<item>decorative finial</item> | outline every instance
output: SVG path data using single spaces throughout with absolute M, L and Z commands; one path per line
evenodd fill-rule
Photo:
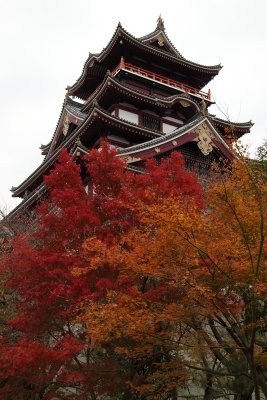
M 157 28 L 162 31 L 165 31 L 164 22 L 164 21 L 161 16 L 161 14 L 160 14 L 158 19 L 157 22 Z
M 206 103 L 203 98 L 202 98 L 199 105 L 200 110 L 204 116 L 207 116 L 208 114 L 207 104 Z

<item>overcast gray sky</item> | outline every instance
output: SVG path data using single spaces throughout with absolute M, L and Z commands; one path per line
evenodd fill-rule
M 224 67 L 218 76 L 208 86 L 221 109 L 227 110 L 230 119 L 241 122 L 252 119 L 255 124 L 251 133 L 244 140 L 249 146 L 252 152 L 267 136 L 267 81 L 266 74 L 267 52 L 267 0 L 147 0 L 124 1 L 56 0 L 0 0 L 0 103 L 1 125 L 0 168 L 0 207 L 13 208 L 20 200 L 11 198 L 9 189 L 20 184 L 43 160 L 38 146 L 49 142 L 55 129 L 64 98 L 66 86 L 74 83 L 80 75 L 84 63 L 89 52 L 99 52 L 105 47 L 113 34 L 119 21 L 128 32 L 138 37 L 153 31 L 159 14 L 163 16 L 167 34 L 178 50 L 188 59 L 202 64 L 213 65 L 221 62 Z M 212 112 L 220 116 L 220 111 L 213 105 Z

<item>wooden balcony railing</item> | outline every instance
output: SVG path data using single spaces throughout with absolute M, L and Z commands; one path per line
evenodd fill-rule
M 125 62 L 124 58 L 122 57 L 120 62 L 118 66 L 113 70 L 112 75 L 115 76 L 120 70 L 124 70 L 129 71 L 152 80 L 160 83 L 166 85 L 176 88 L 182 91 L 202 98 L 206 100 L 211 100 L 211 94 L 209 89 L 207 93 L 203 91 L 199 91 L 199 90 L 183 83 L 168 78 L 161 75 L 133 65 Z

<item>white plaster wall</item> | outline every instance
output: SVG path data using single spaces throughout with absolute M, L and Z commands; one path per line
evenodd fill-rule
M 166 133 L 167 134 L 175 130 L 176 128 L 178 128 L 173 125 L 168 124 L 164 122 L 163 121 L 162 128 L 163 133 Z
M 138 114 L 133 113 L 125 110 L 119 109 L 119 117 L 132 123 L 138 124 Z

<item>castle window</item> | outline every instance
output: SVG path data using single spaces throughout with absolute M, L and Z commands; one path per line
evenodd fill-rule
M 167 134 L 173 131 L 179 127 L 183 125 L 183 121 L 180 120 L 172 117 L 167 116 L 162 119 L 162 132 L 166 134 Z
M 160 131 L 160 119 L 155 117 L 151 115 L 145 114 L 143 114 L 142 117 L 142 124 L 143 126 L 151 129 Z
M 136 112 L 129 111 L 129 109 L 127 110 L 120 108 L 119 109 L 119 118 L 121 118 L 132 123 L 138 124 L 138 113 Z
M 163 122 L 162 125 L 162 132 L 167 134 L 175 130 L 176 128 L 177 130 L 177 126 Z

